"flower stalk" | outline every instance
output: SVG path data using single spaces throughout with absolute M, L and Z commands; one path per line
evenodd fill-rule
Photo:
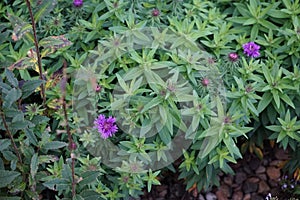
M 64 61 L 63 73 L 63 77 L 61 81 L 61 85 L 62 97 L 61 99 L 64 116 L 65 123 L 67 135 L 68 135 L 69 147 L 69 149 L 71 153 L 71 165 L 72 183 L 72 197 L 75 197 L 76 193 L 76 188 L 75 171 L 75 157 L 72 151 L 76 149 L 76 145 L 73 140 L 71 133 L 69 124 L 68 119 L 67 107 L 66 102 L 66 91 L 67 77 L 66 73 L 67 63 L 68 62 Z
M 34 40 L 35 49 L 36 49 L 37 58 L 39 73 L 39 78 L 42 80 L 44 80 L 43 76 L 42 67 L 41 57 L 39 47 L 39 45 L 36 32 L 36 27 L 34 18 L 33 13 L 31 7 L 30 1 L 28 0 L 26 0 L 26 2 L 29 12 L 31 20 L 33 32 Z M 42 83 L 40 87 L 41 87 L 41 94 L 43 102 L 43 107 L 46 108 L 46 101 L 45 90 L 45 86 L 43 82 Z

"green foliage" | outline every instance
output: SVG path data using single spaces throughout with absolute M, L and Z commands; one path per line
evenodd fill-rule
M 159 185 L 160 169 L 156 166 L 163 165 L 165 170 L 173 168 L 185 182 L 187 190 L 196 184 L 199 191 L 209 189 L 214 185 L 218 185 L 218 172 L 233 173 L 230 163 L 236 163 L 247 149 L 261 157 L 264 141 L 275 141 L 281 148 L 290 150 L 291 158 L 285 167 L 292 173 L 298 172 L 300 165 L 299 149 L 300 83 L 299 65 L 300 61 L 300 10 L 299 1 L 262 1 L 254 0 L 237 2 L 196 0 L 190 1 L 126 1 L 98 0 L 84 1 L 83 7 L 75 7 L 71 1 L 31 1 L 37 30 L 38 42 L 42 60 L 42 72 L 38 68 L 36 50 L 34 44 L 32 27 L 26 3 L 20 0 L 6 1 L 0 3 L 0 104 L 0 199 L 37 199 L 46 189 L 57 199 L 127 199 L 140 196 L 143 189 L 150 191 L 153 185 Z M 93 120 L 100 114 L 116 116 L 119 130 L 115 136 L 103 141 L 93 127 Z M 252 41 L 261 46 L 259 58 L 248 58 L 243 53 L 242 44 Z M 46 85 L 46 107 L 41 102 L 41 83 Z M 228 56 L 231 51 L 238 54 L 237 60 L 231 60 Z M 117 167 L 111 168 L 105 164 L 107 160 L 113 160 Z M 176 158 L 180 163 L 178 167 L 171 165 Z M 174 148 L 178 156 L 172 157 Z M 204 79 L 208 80 L 207 85 L 203 84 Z M 42 79 L 38 75 L 42 73 Z

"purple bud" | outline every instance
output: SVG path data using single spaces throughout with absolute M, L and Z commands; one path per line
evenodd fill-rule
M 77 148 L 77 146 L 75 142 L 71 142 L 68 147 L 70 151 L 71 150 L 76 150 Z
M 246 86 L 245 90 L 248 94 L 249 93 L 252 91 L 252 88 L 249 84 L 248 86 Z
M 238 54 L 233 52 L 232 52 L 228 54 L 228 57 L 231 62 L 236 62 L 238 59 Z
M 224 118 L 224 123 L 227 124 L 229 124 L 231 120 L 231 118 L 227 116 Z
M 73 5 L 76 7 L 81 7 L 83 4 L 83 0 L 73 0 Z
M 95 89 L 96 92 L 100 92 L 101 90 L 101 86 L 99 85 L 97 85 Z
M 202 85 L 206 87 L 207 86 L 208 86 L 210 82 L 208 78 L 204 78 L 201 83 L 202 83 Z
M 160 15 L 160 11 L 157 9 L 153 9 L 152 14 L 152 16 L 156 17 Z

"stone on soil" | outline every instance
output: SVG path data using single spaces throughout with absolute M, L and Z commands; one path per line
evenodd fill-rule
M 280 173 L 280 169 L 276 167 L 272 166 L 268 167 L 266 172 L 267 172 L 268 177 L 273 180 L 277 180 L 281 175 Z

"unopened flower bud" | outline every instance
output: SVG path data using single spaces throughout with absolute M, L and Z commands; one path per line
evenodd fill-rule
M 77 148 L 77 146 L 75 142 L 71 142 L 68 147 L 70 151 L 71 150 L 76 150 Z
M 99 85 L 97 85 L 95 89 L 96 92 L 100 92 L 101 90 L 101 86 Z
M 202 85 L 205 87 L 207 87 L 208 86 L 210 81 L 209 80 L 208 78 L 204 78 L 202 81 Z
M 155 17 L 159 16 L 160 15 L 160 11 L 158 9 L 154 9 L 152 12 L 152 16 Z
M 236 62 L 238 59 L 238 54 L 233 52 L 232 52 L 228 54 L 228 57 L 231 62 Z

